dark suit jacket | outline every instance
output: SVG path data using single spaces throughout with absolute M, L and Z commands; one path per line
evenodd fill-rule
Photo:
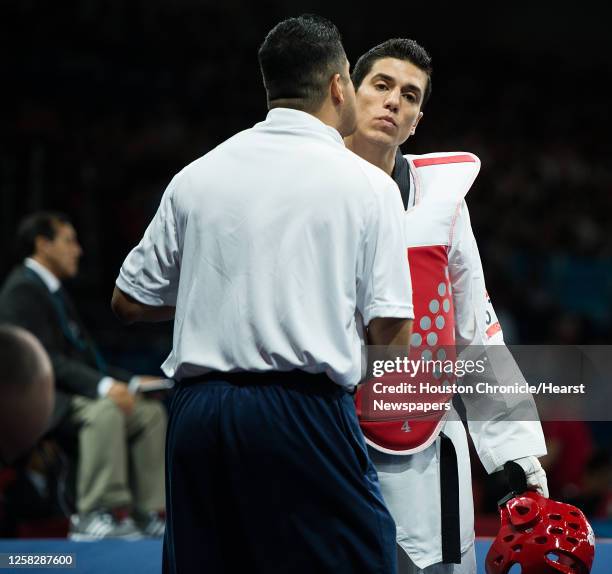
M 107 368 L 105 373 L 98 370 L 94 344 L 69 299 L 70 318 L 77 323 L 82 336 L 88 343 L 84 349 L 77 346 L 70 338 L 62 326 L 61 316 L 52 295 L 43 281 L 31 270 L 22 265 L 14 269 L 6 280 L 0 292 L 0 321 L 7 322 L 20 326 L 33 333 L 41 342 L 49 354 L 54 369 L 56 382 L 56 397 L 55 406 L 49 429 L 53 429 L 64 420 L 69 411 L 71 395 L 80 395 L 94 399 L 98 397 L 97 389 L 99 381 L 106 375 L 126 381 L 130 377 L 129 373 L 112 367 Z

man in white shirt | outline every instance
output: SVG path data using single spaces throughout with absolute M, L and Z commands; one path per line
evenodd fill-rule
M 174 319 L 173 349 L 162 369 L 180 382 L 171 407 L 167 448 L 168 520 L 165 542 L 164 572 L 345 573 L 395 572 L 395 527 L 380 495 L 376 475 L 367 454 L 350 395 L 361 378 L 361 328 L 365 325 L 370 343 L 408 345 L 412 314 L 411 289 L 401 222 L 401 202 L 395 185 L 387 175 L 345 149 L 342 138 L 354 130 L 354 92 L 340 35 L 333 24 L 314 15 L 283 20 L 268 34 L 258 53 L 270 111 L 265 121 L 231 138 L 177 174 L 162 197 L 161 204 L 139 245 L 129 254 L 120 271 L 113 297 L 113 310 L 125 321 Z
M 399 146 L 415 133 L 431 90 L 431 59 L 424 49 L 411 39 L 393 39 L 371 49 L 358 60 L 353 73 L 357 99 L 357 130 L 345 140 L 350 149 L 391 175 L 398 185 L 404 204 L 405 233 L 414 288 L 415 328 L 412 338 L 412 352 L 422 360 L 441 359 L 458 345 L 480 353 L 492 345 L 503 345 L 502 331 L 485 288 L 484 276 L 464 197 L 478 173 L 480 162 L 473 154 L 455 153 L 402 156 Z M 454 413 L 429 425 L 408 420 L 389 423 L 361 420 L 379 476 L 383 495 L 397 524 L 398 563 L 401 574 L 476 574 L 469 454 L 464 426 Z M 501 469 L 505 462 L 516 460 L 526 473 L 529 485 L 547 495 L 546 477 L 536 457 L 546 454 L 543 434 L 531 399 L 496 410 L 494 401 L 487 407 L 496 418 L 474 413 L 488 400 L 486 396 L 463 396 L 468 418 L 468 427 L 480 458 L 488 473 Z M 523 378 L 504 346 L 489 352 L 499 366 L 497 384 L 515 384 Z M 534 414 L 530 420 L 519 420 L 518 412 Z
M 52 212 L 37 212 L 25 218 L 18 227 L 18 243 L 25 262 L 15 268 L 6 280 L 0 293 L 0 319 L 22 327 L 35 335 L 49 354 L 55 375 L 55 403 L 48 429 L 58 436 L 78 440 L 76 514 L 72 517 L 70 535 L 73 539 L 86 540 L 105 538 L 135 538 L 143 535 L 158 537 L 163 534 L 164 486 L 164 466 L 163 451 L 166 423 L 165 409 L 159 401 L 141 398 L 128 383 L 132 374 L 106 364 L 61 282 L 77 275 L 82 251 L 74 228 L 65 215 Z

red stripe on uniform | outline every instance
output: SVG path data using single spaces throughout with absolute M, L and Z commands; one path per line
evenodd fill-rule
M 461 163 L 470 162 L 474 164 L 475 160 L 471 155 L 463 154 L 465 155 L 460 155 L 441 157 L 429 158 L 417 159 L 413 161 L 415 167 L 422 167 L 427 166 L 444 164 Z
M 486 332 L 487 337 L 490 338 L 495 334 L 501 331 L 501 326 L 499 322 L 497 322 L 489 327 Z

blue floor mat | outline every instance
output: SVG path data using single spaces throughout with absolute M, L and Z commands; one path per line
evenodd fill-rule
M 32 553 L 46 554 L 71 553 L 76 557 L 76 568 L 69 569 L 29 568 L 25 570 L 29 573 L 39 572 L 45 574 L 56 572 L 87 574 L 155 574 L 161 572 L 161 562 L 162 544 L 160 540 L 123 541 L 75 542 L 59 539 L 48 540 L 10 539 L 0 539 L 0 553 L 11 553 L 15 554 Z M 612 539 L 599 539 L 597 543 L 595 562 L 591 574 L 612 574 Z M 478 574 L 484 574 L 484 559 L 491 543 L 491 539 L 479 539 L 476 543 L 476 551 L 478 566 Z M 5 569 L 0 567 L 0 572 L 15 572 L 17 568 Z

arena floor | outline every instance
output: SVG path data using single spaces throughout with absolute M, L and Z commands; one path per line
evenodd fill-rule
M 106 574 L 110 572 L 114 574 L 152 574 L 161 572 L 161 540 L 148 540 L 132 542 L 118 541 L 82 542 L 78 543 L 65 540 L 3 539 L 0 543 L 0 553 L 34 553 L 47 554 L 70 553 L 75 555 L 75 567 L 69 571 L 81 574 Z M 612 539 L 598 539 L 595 560 L 591 574 L 612 574 Z M 478 567 L 478 574 L 484 574 L 484 559 L 492 539 L 477 539 L 476 548 Z M 28 572 L 49 573 L 50 568 L 27 568 Z M 15 570 L 0 568 L 3 573 Z

